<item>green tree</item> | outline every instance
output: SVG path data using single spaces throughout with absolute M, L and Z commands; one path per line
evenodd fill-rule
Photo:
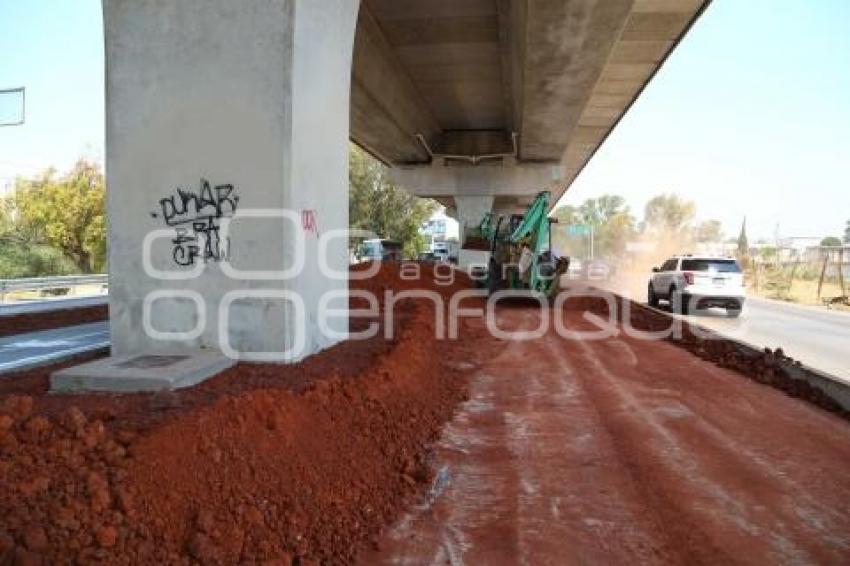
M 551 247 L 558 255 L 575 255 L 577 251 L 586 248 L 586 244 L 582 247 L 583 236 L 582 238 L 568 234 L 568 226 L 582 223 L 578 208 L 572 205 L 565 205 L 556 208 L 553 213 L 553 217 L 558 221 L 552 225 Z
M 385 166 L 365 152 L 352 144 L 350 148 L 349 159 L 349 223 L 351 228 L 369 230 L 379 237 L 397 240 L 403 244 L 405 256 L 414 257 L 426 248 L 426 240 L 419 232 L 421 225 L 436 210 L 436 203 L 428 199 L 422 199 L 414 196 L 394 184 L 388 177 Z
M 618 195 L 605 194 L 597 198 L 587 199 L 579 208 L 579 212 L 583 222 L 595 227 L 599 227 L 605 224 L 613 217 L 620 214 L 628 213 L 628 208 L 625 203 L 625 199 Z
M 850 221 L 849 219 L 846 223 L 843 240 L 845 244 L 850 244 Z
M 566 205 L 555 208 L 554 212 L 554 216 L 557 220 L 559 225 L 564 226 L 575 224 L 579 224 L 583 222 L 582 218 L 577 207 L 570 205 Z
M 15 231 L 21 240 L 39 244 L 46 244 L 59 250 L 73 261 L 78 271 L 86 273 L 104 269 L 106 257 L 106 234 L 104 178 L 97 165 L 81 159 L 67 175 L 57 177 L 55 170 L 49 169 L 35 179 L 17 179 L 13 199 Z
M 746 233 L 746 217 L 744 217 L 742 224 L 740 233 L 737 242 L 737 253 L 740 260 L 742 260 L 747 257 L 749 252 L 749 248 L 748 241 Z
M 586 225 L 593 226 L 595 255 L 603 257 L 613 257 L 622 254 L 627 243 L 635 233 L 635 219 L 630 213 L 624 198 L 618 195 L 605 194 L 597 198 L 586 199 L 580 206 L 565 205 L 555 209 L 554 216 L 558 222 L 553 227 L 553 247 L 562 253 L 570 253 L 581 255 L 588 249 L 587 236 L 572 236 L 567 233 L 567 227 L 571 225 Z
M 0 237 L 6 237 L 14 233 L 13 203 L 11 198 L 0 199 Z
M 70 274 L 75 271 L 75 265 L 61 251 L 32 239 L 28 234 L 18 228 L 15 219 L 14 200 L 10 197 L 5 199 L 0 199 L 0 278 L 15 278 Z
M 708 220 L 700 223 L 695 229 L 695 238 L 697 242 L 713 243 L 723 241 L 723 236 L 722 227 L 720 221 L 716 220 Z
M 644 213 L 644 222 L 647 229 L 654 231 L 666 233 L 680 233 L 687 229 L 696 214 L 696 207 L 694 203 L 686 200 L 674 194 L 662 194 L 651 199 L 646 205 Z
M 819 246 L 830 247 L 837 247 L 842 245 L 842 242 L 840 238 L 833 236 L 829 236 L 822 239 Z
M 758 254 L 762 259 L 767 260 L 774 260 L 778 255 L 778 249 L 773 246 L 765 246 L 758 249 Z
M 48 276 L 73 274 L 76 270 L 75 265 L 60 251 L 47 245 L 29 244 L 15 238 L 0 236 L 0 279 Z
M 627 212 L 623 211 L 610 216 L 605 222 L 595 229 L 594 237 L 595 241 L 596 255 L 603 257 L 613 258 L 622 255 L 625 251 L 626 245 L 636 233 L 634 217 Z

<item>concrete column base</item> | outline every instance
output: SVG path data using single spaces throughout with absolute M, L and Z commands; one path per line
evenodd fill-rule
M 111 357 L 64 369 L 52 374 L 50 381 L 52 392 L 67 393 L 86 391 L 103 392 L 141 392 L 168 391 L 193 386 L 233 365 L 234 361 L 216 352 L 207 351 L 176 355 L 172 354 Z

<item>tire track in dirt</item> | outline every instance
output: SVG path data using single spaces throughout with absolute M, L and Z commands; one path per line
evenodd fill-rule
M 614 563 L 840 563 L 848 552 L 850 481 L 845 471 L 850 459 L 850 426 L 840 418 L 704 361 L 666 342 L 648 342 L 625 336 L 599 341 L 565 340 L 551 331 L 544 338 L 525 342 L 500 342 L 487 337 L 496 354 L 483 364 L 473 381 L 471 398 L 448 425 L 435 455 L 437 467 L 448 466 L 453 482 L 433 504 L 415 509 L 380 542 L 380 551 L 366 557 L 363 563 L 540 564 Z M 533 328 L 539 319 L 535 309 L 499 309 L 503 329 Z M 590 329 L 579 310 L 565 311 L 572 328 Z
M 380 540 L 381 552 L 364 557 L 361 563 L 417 564 L 421 563 L 560 564 L 570 555 L 578 562 L 622 562 L 637 558 L 645 562 L 659 562 L 673 553 L 655 524 L 645 522 L 646 507 L 634 504 L 640 491 L 614 462 L 617 455 L 593 403 L 580 386 L 575 373 L 550 336 L 540 340 L 504 343 L 499 354 L 482 366 L 472 385 L 470 401 L 463 405 L 445 431 L 436 453 L 437 467 L 450 466 L 453 482 L 433 506 L 416 508 Z M 502 321 L 516 329 L 534 327 L 536 320 L 528 311 L 507 310 L 499 315 Z
M 580 355 L 581 364 L 595 378 L 587 383 L 604 414 L 610 415 L 610 430 L 640 481 L 658 500 L 656 508 L 665 515 L 665 522 L 686 542 L 689 556 L 708 562 L 727 552 L 732 561 L 759 562 L 766 557 L 784 562 L 834 561 L 847 551 L 847 513 L 830 497 L 813 491 L 811 484 L 791 479 L 801 471 L 795 469 L 791 475 L 777 471 L 780 460 L 759 448 L 771 443 L 769 438 L 752 439 L 747 433 L 747 418 L 739 418 L 734 429 L 749 442 L 739 442 L 712 423 L 716 412 L 703 405 L 700 410 L 691 410 L 688 401 L 700 396 L 699 390 L 690 390 L 676 383 L 681 366 L 683 374 L 694 373 L 704 382 L 719 377 L 731 397 L 739 390 L 757 386 L 710 364 L 683 359 L 671 365 L 673 358 L 681 358 L 683 352 L 665 343 L 647 343 L 631 339 L 623 342 L 641 362 L 636 366 L 625 362 L 622 348 L 612 348 L 610 342 L 570 342 L 566 346 Z M 770 402 L 794 404 L 808 414 L 813 408 L 769 391 L 771 399 L 761 401 L 760 413 L 776 412 Z M 839 482 L 832 487 L 847 501 L 847 481 Z M 847 439 L 847 427 L 839 419 L 829 419 L 829 426 L 842 428 Z M 660 379 L 653 383 L 645 377 L 649 368 Z M 801 463 L 800 454 L 787 454 Z M 805 415 L 816 420 L 823 414 Z M 775 431 L 771 444 L 778 443 Z M 833 460 L 833 473 L 838 473 Z
M 704 452 L 710 452 L 712 456 L 703 458 L 704 465 L 710 468 L 716 462 L 733 462 L 739 479 L 737 488 L 749 493 L 759 493 L 753 488 L 763 483 L 763 491 L 793 497 L 793 513 L 806 518 L 805 527 L 819 526 L 809 534 L 815 538 L 825 538 L 845 552 L 850 552 L 850 541 L 845 537 L 833 537 L 832 532 L 840 532 L 848 523 L 848 515 L 845 509 L 836 506 L 834 500 L 813 489 L 818 485 L 828 484 L 839 493 L 847 494 L 847 482 L 833 482 L 819 475 L 830 467 L 830 457 L 847 458 L 847 426 L 833 415 L 801 402 L 795 402 L 777 391 L 740 380 L 740 376 L 697 358 L 689 371 L 702 377 L 702 381 L 719 380 L 723 387 L 738 393 L 738 388 L 756 396 L 762 406 L 761 410 L 754 410 L 754 403 L 748 401 L 744 412 L 721 410 L 720 416 L 728 417 L 731 423 L 720 423 L 715 407 L 693 410 L 682 394 L 672 396 L 687 410 L 695 429 L 703 436 Z M 803 438 L 807 440 L 791 452 L 786 444 L 785 438 Z M 763 410 L 775 403 L 781 407 L 770 412 Z M 819 474 L 810 473 L 816 463 L 820 464 Z M 775 449 L 784 446 L 787 454 Z M 752 423 L 754 418 L 760 418 L 762 423 Z M 802 462 L 806 463 L 804 467 L 793 466 Z M 658 344 L 663 348 L 670 348 L 668 344 Z

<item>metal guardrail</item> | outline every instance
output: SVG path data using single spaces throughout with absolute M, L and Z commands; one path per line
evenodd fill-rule
M 108 283 L 108 274 L 92 274 L 88 275 L 57 276 L 13 279 L 0 279 L 0 297 L 10 292 L 20 291 L 69 288 L 84 285 L 102 285 L 106 286 Z

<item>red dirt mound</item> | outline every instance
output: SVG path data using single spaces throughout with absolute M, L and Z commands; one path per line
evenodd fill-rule
M 429 446 L 466 392 L 466 366 L 456 363 L 475 355 L 457 342 L 436 343 L 432 302 L 404 298 L 394 310 L 396 336 L 340 344 L 293 366 L 240 364 L 196 388 L 168 394 L 46 396 L 48 369 L 33 370 L 6 381 L 19 381 L 17 388 L 0 388 L 0 562 L 57 563 L 100 561 L 111 563 L 208 563 L 320 561 L 349 562 L 405 505 L 428 475 L 424 461 Z M 423 266 L 423 280 L 401 280 L 397 266 L 382 265 L 376 276 L 351 286 L 376 292 L 423 287 L 445 294 L 469 284 L 465 279 L 443 287 L 434 284 L 430 266 Z
M 488 251 L 492 248 L 490 243 L 487 239 L 480 237 L 474 236 L 470 236 L 465 239 L 463 246 L 463 249 L 470 250 Z

